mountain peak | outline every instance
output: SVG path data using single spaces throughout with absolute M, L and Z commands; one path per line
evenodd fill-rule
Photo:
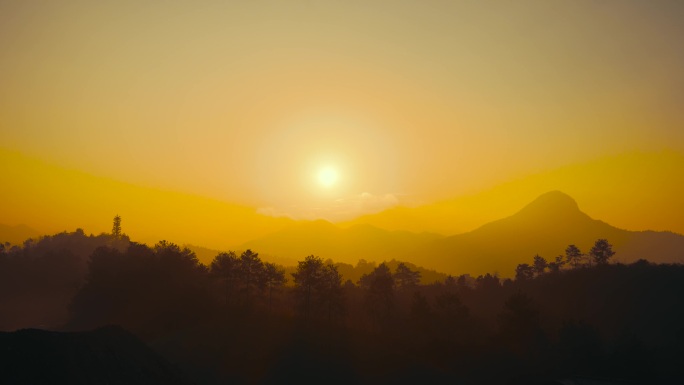
M 519 213 L 532 214 L 543 214 L 547 215 L 551 213 L 581 213 L 581 212 L 577 203 L 572 197 L 560 191 L 551 191 L 541 195 L 523 208 Z

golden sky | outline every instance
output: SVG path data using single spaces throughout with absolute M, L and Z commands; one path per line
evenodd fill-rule
M 684 151 L 684 2 L 678 1 L 536 1 L 51 1 L 0 1 L 0 147 L 56 165 L 137 185 L 189 193 L 256 208 L 262 212 L 309 218 L 345 219 L 398 204 L 428 203 L 474 192 L 525 175 L 606 156 L 636 151 Z

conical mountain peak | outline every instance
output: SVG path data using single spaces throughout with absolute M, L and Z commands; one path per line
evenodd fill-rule
M 578 214 L 581 212 L 577 203 L 572 197 L 560 191 L 551 191 L 541 195 L 534 200 L 522 209 L 518 214 L 526 215 L 545 214 L 547 215 L 551 213 Z

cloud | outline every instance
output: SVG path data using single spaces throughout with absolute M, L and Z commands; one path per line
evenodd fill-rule
M 344 209 L 362 214 L 367 214 L 381 211 L 399 204 L 399 199 L 394 194 L 374 195 L 368 192 L 364 192 L 354 197 L 345 199 L 340 199 L 336 201 L 338 207 Z
M 329 205 L 318 207 L 311 207 L 293 206 L 281 208 L 275 207 L 262 207 L 257 210 L 259 214 L 277 217 L 289 217 L 295 219 L 305 219 L 309 220 L 318 219 L 325 219 L 331 221 L 340 221 L 349 220 L 362 215 L 376 213 L 398 205 L 402 202 L 396 194 L 389 193 L 377 195 L 367 192 L 363 192 L 349 197 L 337 199 Z

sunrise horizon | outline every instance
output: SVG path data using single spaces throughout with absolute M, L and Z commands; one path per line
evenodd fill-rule
M 350 1 L 327 0 L 191 1 L 0 0 L 0 384 L 95 384 L 198 385 L 255 384 L 670 385 L 684 381 L 684 44 L 684 0 Z
M 279 208 L 263 205 L 251 205 L 247 202 L 231 202 L 186 191 L 176 191 L 166 188 L 141 185 L 90 174 L 81 170 L 64 168 L 40 159 L 26 156 L 18 152 L 5 150 L 0 151 L 14 160 L 6 163 L 19 167 L 21 161 L 32 167 L 22 170 L 26 179 L 37 179 L 44 177 L 61 178 L 66 171 L 74 182 L 81 178 L 107 181 L 116 185 L 125 185 L 152 195 L 177 194 L 193 199 L 214 201 L 219 204 L 241 207 L 267 217 L 291 219 L 296 222 L 323 220 L 345 227 L 366 223 L 388 230 L 403 230 L 417 232 L 432 232 L 444 235 L 452 235 L 469 231 L 488 222 L 510 215 L 540 195 L 550 191 L 561 191 L 581 201 L 583 207 L 589 207 L 589 215 L 625 229 L 636 231 L 652 230 L 684 233 L 684 226 L 674 217 L 668 220 L 664 217 L 640 220 L 639 215 L 645 212 L 658 213 L 664 210 L 656 207 L 645 193 L 628 195 L 629 188 L 622 192 L 621 205 L 616 207 L 620 212 L 626 204 L 636 208 L 641 205 L 642 212 L 634 209 L 630 216 L 615 217 L 615 213 L 605 210 L 607 202 L 594 199 L 584 191 L 575 191 L 567 186 L 577 180 L 563 181 L 562 170 L 593 169 L 597 163 L 624 162 L 630 158 L 639 160 L 650 159 L 654 167 L 662 168 L 671 163 L 672 173 L 666 172 L 654 181 L 661 184 L 671 182 L 672 196 L 676 196 L 680 186 L 676 184 L 677 180 L 666 180 L 676 176 L 677 166 L 684 165 L 684 155 L 672 150 L 653 152 L 633 151 L 615 155 L 608 155 L 580 163 L 564 165 L 556 168 L 539 171 L 507 180 L 493 182 L 478 190 L 432 201 L 400 199 L 395 195 L 376 196 L 365 191 L 352 196 L 330 198 L 331 203 L 337 206 L 335 211 L 305 207 L 287 207 Z M 392 226 L 382 222 L 381 215 L 399 210 L 416 210 L 441 206 L 442 216 L 450 212 L 448 205 L 460 200 L 473 202 L 478 200 L 485 201 L 489 204 L 505 195 L 513 187 L 517 196 L 507 196 L 508 201 L 485 214 L 481 213 L 477 218 L 457 218 L 455 214 L 448 220 L 464 222 L 462 226 L 454 225 L 449 231 L 446 227 L 424 223 L 424 228 L 402 228 L 400 224 Z M 108 231 L 110 212 L 125 212 L 128 220 L 133 213 L 123 205 L 101 201 L 97 202 L 101 214 L 99 227 L 91 219 L 80 224 L 78 216 L 72 211 L 68 216 L 69 227 L 65 228 L 66 223 L 59 223 L 60 218 L 65 219 L 67 213 L 55 213 L 50 220 L 56 225 L 46 226 L 39 222 L 22 221 L 18 205 L 13 219 L 9 209 L 6 213 L 11 219 L 1 224 L 10 226 L 27 225 L 44 235 L 81 228 L 93 233 L 100 233 Z M 330 188 L 331 181 L 323 181 L 320 174 L 311 174 L 312 184 L 320 184 L 322 189 Z M 243 239 L 237 243 L 197 245 L 224 249 L 237 246 L 250 239 Z M 625 189 L 624 185 L 614 184 L 609 200 L 613 200 L 621 194 L 620 189 Z M 161 235 L 153 236 L 143 231 L 142 239 L 154 243 Z M 82 203 L 88 200 L 87 196 L 77 196 L 74 189 L 71 196 Z M 552 180 L 557 179 L 544 185 L 534 185 L 533 179 Z M 470 215 L 474 214 L 485 205 L 480 201 L 478 207 L 470 208 Z M 187 240 L 177 239 L 180 243 L 195 243 L 190 232 Z M 149 218 L 147 226 L 156 226 L 155 219 Z M 660 201 L 661 206 L 673 207 L 666 201 Z M 189 210 L 196 204 L 186 200 Z M 640 178 L 637 183 L 653 183 Z M 6 194 L 5 200 L 18 199 Z M 614 176 L 603 175 L 609 182 Z M 192 221 L 200 221 L 202 217 L 194 217 Z M 137 235 L 134 226 L 130 235 Z M 653 169 L 647 169 L 648 174 L 653 174 Z M 195 227 L 197 231 L 204 231 L 201 227 Z M 116 188 L 112 188 L 112 193 L 116 194 Z M 37 203 L 28 201 L 29 206 Z M 603 206 L 604 210 L 594 210 Z M 624 178 L 619 174 L 616 179 Z M 424 221 L 430 221 L 429 215 Z M 600 172 L 612 171 L 604 169 Z

